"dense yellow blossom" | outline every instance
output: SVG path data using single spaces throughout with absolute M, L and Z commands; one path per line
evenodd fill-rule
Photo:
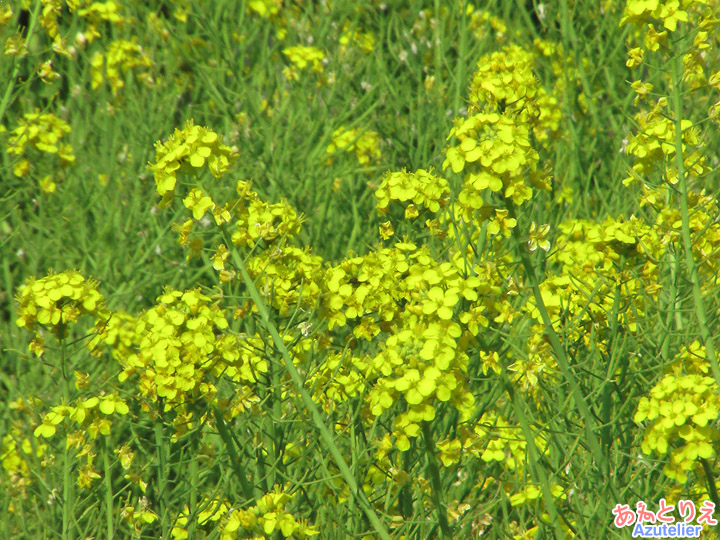
M 148 168 L 153 172 L 156 184 L 157 193 L 163 197 L 162 204 L 166 206 L 172 201 L 177 181 L 177 172 L 190 173 L 195 173 L 207 165 L 212 175 L 217 179 L 225 173 L 236 158 L 236 153 L 229 147 L 221 143 L 223 137 L 205 127 L 195 125 L 192 121 L 188 121 L 182 130 L 176 129 L 166 142 L 158 141 L 155 146 L 156 150 L 156 162 L 148 164 Z
M 377 161 L 381 158 L 380 145 L 380 138 L 377 132 L 369 130 L 362 130 L 357 128 L 349 129 L 342 127 L 334 131 L 332 137 L 332 141 L 325 150 L 329 160 L 341 152 L 355 153 L 358 161 L 361 165 L 366 166 L 370 165 L 373 161 Z

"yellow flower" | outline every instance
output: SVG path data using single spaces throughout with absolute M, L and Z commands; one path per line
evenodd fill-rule
M 547 252 L 550 248 L 550 243 L 547 239 L 550 230 L 550 226 L 547 224 L 537 227 L 534 221 L 531 224 L 528 243 L 528 247 L 531 252 L 533 252 L 539 247 Z
M 215 205 L 210 197 L 206 195 L 199 188 L 193 188 L 183 201 L 185 207 L 192 211 L 194 220 L 200 220 L 208 210 L 214 211 Z M 203 158 L 203 163 L 200 163 L 200 167 L 204 164 L 204 158 Z
M 379 226 L 380 236 L 384 239 L 382 240 L 387 240 L 393 236 L 394 232 L 394 227 L 390 221 L 385 221 Z
M 115 394 L 112 394 L 103 396 L 98 407 L 101 412 L 106 415 L 110 415 L 116 413 L 123 415 L 127 414 L 129 412 L 129 408 L 125 401 L 120 398 Z
M 80 468 L 77 481 L 78 486 L 82 489 L 88 489 L 92 484 L 94 480 L 101 478 L 101 477 L 93 468 L 91 464 L 88 464 Z
M 322 61 L 325 57 L 324 53 L 319 49 L 315 47 L 299 46 L 295 46 L 293 47 L 287 47 L 282 51 L 289 59 L 294 64 L 301 70 L 305 69 L 308 65 L 312 65 L 313 72 L 321 72 L 323 69 Z
M 496 215 L 494 219 L 490 221 L 487 229 L 489 234 L 495 235 L 502 231 L 503 236 L 508 237 L 511 235 L 511 229 L 517 225 L 517 221 L 513 218 L 507 218 L 508 210 L 500 210 L 498 208 L 495 212 Z
M 127 443 L 121 447 L 114 450 L 114 453 L 119 457 L 121 465 L 125 470 L 129 469 L 134 459 L 134 454 Z
M 423 302 L 423 306 L 422 310 L 425 315 L 436 313 L 440 319 L 447 320 L 451 319 L 453 315 L 453 308 L 459 301 L 458 290 L 453 288 L 445 291 L 440 287 L 436 286 L 430 289 L 427 293 L 427 299 Z

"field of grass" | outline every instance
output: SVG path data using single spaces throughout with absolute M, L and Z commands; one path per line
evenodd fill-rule
M 720 325 L 720 211 L 717 170 L 720 111 L 720 4 L 717 0 L 570 0 L 538 1 L 396 0 L 212 0 L 0 0 L 0 540 L 216 539 L 616 539 L 633 537 L 639 522 L 674 523 L 676 538 L 692 524 L 703 538 L 716 538 L 713 510 L 720 502 L 720 370 L 716 347 Z

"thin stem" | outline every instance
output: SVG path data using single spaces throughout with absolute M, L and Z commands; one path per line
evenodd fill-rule
M 715 504 L 715 508 L 720 508 L 720 498 L 717 491 L 712 470 L 708 462 L 705 458 L 700 458 L 700 460 L 706 479 L 708 486 L 708 492 L 712 500 Z
M 271 371 L 273 389 L 271 393 L 272 405 L 271 429 L 272 435 L 272 447 L 274 450 L 273 458 L 272 477 L 269 481 L 270 485 L 274 485 L 276 473 L 275 467 L 280 460 L 284 435 L 281 422 L 282 414 L 282 390 L 279 371 L 280 366 L 270 362 L 268 364 Z M 267 477 L 264 481 L 268 482 Z
M 596 465 L 604 476 L 608 476 L 607 465 L 607 459 L 603 456 L 600 444 L 596 432 L 596 421 L 587 404 L 569 364 L 565 350 L 558 336 L 553 327 L 542 296 L 532 262 L 521 238 L 518 227 L 514 227 L 512 231 L 520 256 L 526 276 L 530 282 L 536 302 L 537 308 L 540 314 L 548 337 L 552 346 L 563 377 L 569 384 L 574 402 L 583 419 L 587 441 L 594 458 Z M 506 204 L 510 217 L 517 220 L 515 207 L 511 199 L 505 199 Z M 610 488 L 613 492 L 613 496 L 618 497 L 612 484 L 608 482 Z
M 156 452 L 158 456 L 157 483 L 157 488 L 158 508 L 160 516 L 160 523 L 163 538 L 167 538 L 168 534 L 167 511 L 168 511 L 167 498 L 167 458 L 165 452 L 165 446 L 163 430 L 163 420 L 161 416 L 156 422 L 154 427 Z
M 282 355 L 286 369 L 304 405 L 308 410 L 323 442 L 337 466 L 350 491 L 363 510 L 379 537 L 383 540 L 390 540 L 390 536 L 362 489 L 360 489 L 357 482 L 334 440 L 332 433 L 325 423 L 317 406 L 308 392 L 284 342 L 271 319 L 267 308 L 254 282 L 248 273 L 243 260 L 237 250 L 232 250 L 232 258 L 234 263 L 239 270 L 250 295 L 258 310 L 263 325 L 272 338 L 275 345 Z
M 0 102 L 0 122 L 1 124 L 5 111 L 9 105 L 10 101 L 20 69 L 20 61 L 16 58 L 14 61 L 14 67 L 1 101 Z M 40 8 L 41 3 L 40 0 L 36 0 L 34 8 L 30 16 L 30 20 L 28 26 L 27 34 L 25 38 L 25 43 L 29 43 L 32 37 L 37 21 L 37 14 Z
M 190 502 L 189 506 L 190 514 L 188 530 L 189 538 L 195 538 L 198 510 L 198 493 L 199 471 L 199 460 L 197 459 L 198 451 L 198 444 L 201 438 L 200 432 L 192 436 L 191 443 L 190 470 Z
M 234 442 L 227 428 L 221 411 L 216 408 L 214 412 L 215 416 L 216 426 L 230 456 L 231 464 L 240 483 L 245 496 L 249 500 L 255 500 L 253 489 L 248 480 L 241 462 L 237 454 Z
M 461 102 L 461 93 L 462 89 L 466 83 L 465 78 L 465 59 L 467 44 L 467 4 L 466 0 L 462 0 L 460 3 L 461 14 L 460 19 L 460 36 L 458 56 L 458 64 L 456 69 L 454 105 L 454 116 L 458 116 Z
M 695 312 L 700 334 L 704 343 L 707 357 L 714 377 L 718 385 L 720 385 L 720 367 L 717 359 L 713 340 L 708 327 L 706 311 L 700 285 L 699 277 L 692 250 L 692 241 L 689 223 L 688 194 L 687 177 L 683 156 L 682 125 L 682 83 L 681 79 L 683 71 L 682 57 L 676 49 L 671 71 L 672 81 L 672 99 L 675 127 L 675 164 L 679 179 L 680 203 L 682 227 L 681 235 L 683 244 L 686 264 L 692 287 Z M 681 27 L 677 31 L 682 32 Z
M 429 422 L 423 420 L 422 425 L 422 431 L 428 463 L 428 470 L 430 474 L 430 479 L 432 487 L 432 495 L 438 516 L 441 533 L 443 538 L 453 538 L 452 531 L 448 521 L 447 511 L 442 499 L 442 485 L 439 473 L 439 468 L 434 443 L 432 439 Z
M 441 28 L 442 30 L 441 12 L 440 7 L 441 3 L 440 0 L 434 0 L 434 19 L 435 25 L 433 34 L 434 64 L 436 82 L 444 95 L 442 68 L 442 53 L 441 49 L 442 39 Z
M 528 465 L 535 481 L 539 482 L 542 492 L 543 500 L 547 509 L 551 524 L 554 529 L 556 538 L 564 538 L 564 533 L 560 525 L 560 523 L 557 510 L 545 469 L 540 459 L 540 454 L 535 443 L 535 437 L 525 414 L 527 404 L 518 391 L 516 392 L 508 376 L 503 369 L 503 379 L 506 389 L 512 401 L 514 410 L 517 415 L 525 439 L 528 456 Z
M 72 509 L 74 501 L 73 485 L 71 473 L 72 465 L 72 459 L 71 450 L 66 443 L 64 456 L 63 485 L 63 499 L 62 534 L 62 540 L 72 540 L 73 536 L 71 530 Z
M 67 370 L 67 347 L 66 340 L 62 338 L 61 343 L 61 369 L 63 380 L 64 392 L 64 396 L 68 404 L 69 402 L 69 394 L 70 390 L 68 384 L 69 380 Z
M 62 540 L 70 540 L 74 537 L 71 531 L 72 512 L 74 504 L 74 488 L 72 480 L 72 474 L 73 457 L 70 448 L 66 441 L 65 447 L 63 469 L 63 495 Z M 67 347 L 65 338 L 60 340 L 61 354 L 61 366 L 63 378 L 62 383 L 63 404 L 68 405 L 70 402 L 70 386 L 66 371 L 67 355 Z
M 111 470 L 107 439 L 103 439 L 103 459 L 104 473 L 103 471 L 105 490 L 106 513 L 107 535 L 107 540 L 112 540 L 114 536 L 113 496 Z

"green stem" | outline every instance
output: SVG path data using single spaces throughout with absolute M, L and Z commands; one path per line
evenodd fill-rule
M 168 525 L 167 521 L 168 517 L 167 492 L 167 458 L 165 452 L 164 429 L 164 422 L 161 416 L 155 423 L 154 429 L 156 450 L 158 457 L 157 482 L 157 491 L 158 509 L 160 516 L 160 524 L 163 538 L 168 538 Z M 161 402 L 160 407 L 164 406 Z
M 595 464 L 606 479 L 609 472 L 607 468 L 607 459 L 604 458 L 598 438 L 595 432 L 596 428 L 596 421 L 587 404 L 576 379 L 570 367 L 565 350 L 557 334 L 552 326 L 552 322 L 545 306 L 532 262 L 521 238 L 518 227 L 514 227 L 512 231 L 524 269 L 526 275 L 530 283 L 536 302 L 537 308 L 540 314 L 563 377 L 568 382 L 575 405 L 583 418 L 587 442 L 593 455 Z M 510 218 L 517 219 L 514 203 L 509 199 L 505 199 Z M 615 498 L 619 498 L 612 484 L 608 478 L 608 484 Z
M 249 483 L 241 462 L 237 454 L 234 442 L 227 428 L 221 411 L 216 408 L 214 412 L 216 424 L 219 433 L 230 455 L 231 464 L 240 483 L 244 494 L 246 498 L 252 501 L 255 499 L 253 491 L 253 487 Z
M 713 340 L 708 327 L 706 311 L 700 285 L 699 277 L 692 250 L 692 241 L 689 223 L 688 194 L 687 178 L 683 156 L 682 127 L 682 99 L 681 78 L 683 70 L 682 55 L 676 52 L 671 68 L 672 84 L 672 99 L 675 127 L 675 163 L 679 180 L 681 218 L 682 224 L 682 231 L 681 235 L 683 244 L 686 264 L 692 287 L 696 319 L 713 375 L 718 385 L 720 385 L 720 367 L 717 359 Z M 680 27 L 677 32 L 683 32 Z
M 528 14 L 528 9 L 534 9 L 532 8 L 528 8 L 523 0 L 516 0 L 515 3 L 518 10 L 526 25 L 527 30 L 531 33 L 533 39 L 540 38 L 538 30 L 529 13 Z
M 72 509 L 74 502 L 73 484 L 71 475 L 72 463 L 71 449 L 66 445 L 64 456 L 63 487 L 63 506 L 62 529 L 62 540 L 72 540 L 73 536 L 71 530 Z
M 701 458 L 700 460 L 706 479 L 708 486 L 708 492 L 712 500 L 715 504 L 715 508 L 720 508 L 720 498 L 717 491 L 712 470 L 708 462 L 705 458 Z
M 560 525 L 558 513 L 544 466 L 540 458 L 540 453 L 535 443 L 535 437 L 525 414 L 527 404 L 520 394 L 516 392 L 504 368 L 503 371 L 503 379 L 506 389 L 512 401 L 514 410 L 517 415 L 525 439 L 528 456 L 528 465 L 535 481 L 539 483 L 541 487 L 543 499 L 553 528 L 555 532 L 555 538 L 564 538 L 565 534 Z
M 274 448 L 273 461 L 273 465 L 271 471 L 272 476 L 269 481 L 270 486 L 274 485 L 276 474 L 276 467 L 279 462 L 282 451 L 283 439 L 284 435 L 281 422 L 282 414 L 282 390 L 279 371 L 280 366 L 270 362 L 269 365 L 271 370 L 273 390 L 272 393 L 272 422 L 271 429 L 273 441 L 272 442 L 272 448 Z M 267 486 L 268 481 L 265 477 L 266 485 Z
M 9 104 L 21 66 L 18 57 L 14 61 L 14 67 L 1 101 L 0 102 L 0 123 Z M 37 21 L 37 14 L 41 4 L 40 0 L 36 0 L 34 8 L 30 16 L 30 20 L 28 26 L 27 34 L 25 38 L 25 44 L 29 43 L 32 37 Z
M 104 477 L 105 492 L 106 512 L 107 534 L 107 540 L 111 540 L 114 538 L 113 497 L 111 469 L 107 439 L 103 439 L 103 455 Z
M 430 424 L 426 421 L 422 421 L 422 431 L 428 463 L 428 467 L 432 489 L 432 495 L 438 516 L 442 537 L 450 539 L 453 538 L 452 530 L 448 521 L 447 512 L 445 505 L 442 499 L 442 485 L 439 473 L 439 468 L 435 448 L 430 429 Z
M 460 3 L 461 14 L 460 19 L 460 36 L 458 56 L 458 63 L 456 71 L 454 107 L 454 116 L 458 116 L 461 102 L 461 91 L 464 87 L 466 83 L 465 78 L 465 59 L 467 43 L 467 4 L 466 0 L 462 0 Z
M 349 467 L 336 443 L 330 430 L 325 424 L 318 408 L 305 387 L 302 379 L 277 329 L 271 320 L 269 312 L 254 282 L 248 273 L 242 258 L 237 251 L 233 249 L 232 254 L 233 262 L 240 271 L 251 298 L 256 305 L 263 325 L 272 338 L 276 348 L 281 352 L 287 372 L 300 395 L 302 402 L 309 412 L 323 442 L 337 466 L 351 493 L 363 510 L 374 529 L 382 540 L 390 540 L 389 534 L 364 493 L 359 487 Z M 227 245 L 231 245 L 226 237 Z
M 67 347 L 65 339 L 61 339 L 61 369 L 63 380 L 63 390 L 66 403 L 69 403 L 69 395 L 70 391 L 68 383 L 67 362 Z
M 72 512 L 74 504 L 74 488 L 72 478 L 72 472 L 73 458 L 71 451 L 66 442 L 65 447 L 63 469 L 63 500 L 62 535 L 62 540 L 71 540 L 73 537 L 71 530 Z M 70 401 L 70 386 L 66 371 L 67 357 L 67 346 L 65 338 L 60 340 L 61 354 L 61 367 L 63 378 L 62 383 L 63 405 L 69 405 Z
M 669 251 L 670 284 L 665 325 L 665 334 L 661 350 L 662 357 L 665 361 L 669 361 L 670 357 L 670 335 L 671 322 L 674 314 L 677 330 L 682 330 L 683 326 L 682 316 L 680 310 L 680 299 L 677 288 L 677 278 L 680 273 L 680 260 L 676 257 L 674 252 Z
M 441 25 L 442 25 L 440 9 L 441 4 L 440 0 L 434 0 L 434 16 L 435 26 L 433 34 L 434 63 L 436 83 L 444 96 L 444 93 L 442 71 L 442 53 L 441 48 L 442 40 Z
M 190 514 L 189 518 L 188 535 L 189 538 L 195 538 L 198 510 L 198 485 L 199 475 L 198 446 L 201 436 L 200 432 L 192 436 L 190 460 L 190 502 L 189 506 Z
M 568 139 L 570 143 L 572 157 L 567 169 L 566 182 L 571 183 L 584 169 L 581 159 L 579 142 L 581 138 L 577 132 L 573 113 L 575 100 L 574 82 L 570 80 L 570 70 L 564 69 L 565 88 L 562 93 L 563 107 L 564 126 L 568 131 Z M 576 50 L 575 45 L 576 41 L 570 20 L 567 0 L 561 0 L 559 4 L 560 10 L 560 20 L 563 55 L 574 55 Z M 586 195 L 590 189 L 590 177 L 587 176 L 588 180 L 585 185 Z

